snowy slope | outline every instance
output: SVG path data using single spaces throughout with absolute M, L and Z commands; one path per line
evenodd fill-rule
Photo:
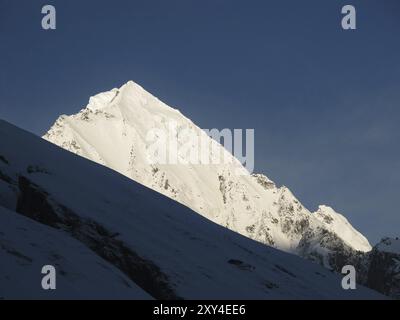
M 219 145 L 217 154 L 224 154 L 231 162 L 217 165 L 189 164 L 155 165 L 148 151 L 150 144 L 147 138 L 147 133 L 155 129 L 167 135 L 170 123 L 177 123 L 177 145 L 183 145 L 188 138 L 188 132 L 196 138 L 209 139 L 205 133 L 177 110 L 168 106 L 133 82 L 129 82 L 120 88 L 91 97 L 89 105 L 74 116 L 61 116 L 47 133 L 44 138 L 68 150 L 113 169 L 128 177 L 185 205 L 209 219 L 221 225 L 260 242 L 289 252 L 296 253 L 309 257 L 331 268 L 339 270 L 342 266 L 332 265 L 336 255 L 335 248 L 327 247 L 327 243 L 339 243 L 341 251 L 350 256 L 360 252 L 370 251 L 371 247 L 367 239 L 351 226 L 345 218 L 330 208 L 323 206 L 314 214 L 307 210 L 287 187 L 278 187 L 264 175 L 249 175 L 235 158 Z M 188 154 L 180 154 L 180 159 L 188 161 Z M 208 157 L 214 157 L 211 151 Z
M 354 290 L 342 290 L 340 276 L 316 264 L 258 243 L 211 222 L 184 206 L 109 169 L 65 151 L 43 140 L 0 120 L 0 178 L 2 182 L 0 206 L 9 208 L 0 211 L 0 249 L 1 261 L 7 261 L 0 277 L 1 295 L 7 297 L 43 297 L 43 293 L 31 292 L 16 292 L 24 285 L 7 280 L 17 276 L 31 279 L 33 267 L 46 263 L 59 263 L 59 267 L 65 270 L 66 275 L 61 276 L 57 291 L 59 296 L 75 295 L 84 286 L 88 290 L 77 297 L 94 297 L 118 294 L 125 297 L 144 296 L 142 292 L 132 285 L 124 290 L 123 274 L 136 284 L 154 298 L 168 299 L 181 298 L 259 298 L 266 299 L 287 298 L 291 299 L 360 298 L 382 298 L 376 292 L 359 286 Z M 34 266 L 15 256 L 14 250 L 31 259 Z M 96 267 L 96 263 L 104 267 L 104 272 Z M 79 276 L 77 281 L 70 277 L 74 274 Z M 54 251 L 61 260 L 55 261 Z M 39 246 L 31 248 L 33 242 Z
M 119 270 L 95 254 L 81 243 L 60 232 L 1 207 L 0 209 L 0 299 L 87 299 L 91 298 L 102 299 L 151 299 L 150 295 L 145 292 Z M 50 291 L 42 289 L 41 282 L 43 275 L 41 273 L 42 267 L 49 264 L 54 266 L 59 273 L 56 283 L 59 290 Z

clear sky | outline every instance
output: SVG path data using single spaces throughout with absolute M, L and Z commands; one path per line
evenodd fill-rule
M 374 243 L 384 236 L 400 236 L 400 147 L 400 1 L 396 0 L 301 0 L 260 1 L 248 0 L 111 0 L 0 0 L 0 117 L 38 135 L 43 134 L 60 114 L 73 114 L 85 106 L 90 95 L 119 86 L 129 80 L 135 81 L 170 105 L 177 107 L 202 128 L 254 128 L 256 132 L 256 171 L 265 173 L 279 184 L 287 185 L 311 211 L 319 204 L 327 204 L 341 212 Z M 41 27 L 41 7 L 50 3 L 57 8 L 57 31 L 44 31 Z M 345 31 L 341 28 L 341 7 L 346 4 L 355 5 L 357 12 L 357 30 Z

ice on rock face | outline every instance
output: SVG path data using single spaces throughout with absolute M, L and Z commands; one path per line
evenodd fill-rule
M 355 251 L 369 251 L 371 247 L 365 237 L 355 230 L 345 218 L 324 206 L 315 215 L 306 209 L 287 187 L 279 188 L 265 175 L 245 173 L 245 168 L 239 164 L 243 174 L 237 175 L 238 161 L 219 144 L 219 152 L 226 155 L 231 162 L 214 165 L 174 165 L 149 163 L 146 154 L 149 144 L 145 137 L 149 131 L 155 129 L 168 135 L 169 123 L 175 122 L 180 133 L 189 128 L 198 139 L 206 134 L 190 120 L 152 95 L 134 82 L 130 81 L 118 89 L 97 95 L 91 99 L 87 108 L 77 114 L 62 119 L 48 131 L 44 138 L 74 153 L 104 165 L 190 208 L 214 222 L 262 243 L 287 251 L 299 254 L 298 246 L 308 241 L 312 243 L 322 241 L 321 230 L 328 232 L 336 241 Z M 87 113 L 87 110 L 101 110 L 101 113 Z M 331 250 L 325 250 L 328 256 L 336 253 Z
M 269 179 L 269 178 L 262 174 L 253 174 L 252 176 L 256 179 L 258 183 L 264 187 L 266 189 L 275 189 L 276 187 L 275 183 Z

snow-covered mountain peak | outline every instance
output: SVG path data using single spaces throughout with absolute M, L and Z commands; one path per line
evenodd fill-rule
M 318 220 L 324 223 L 327 229 L 336 234 L 340 237 L 350 246 L 357 250 L 364 252 L 371 251 L 372 247 L 367 239 L 351 225 L 349 221 L 341 214 L 336 212 L 333 208 L 325 205 L 320 205 L 317 211 L 314 213 Z
M 155 101 L 159 100 L 144 89 L 144 88 L 132 81 L 128 81 L 127 83 L 122 86 L 119 90 L 121 94 L 120 99 L 121 100 L 126 103 L 131 105 L 132 106 L 137 106 L 144 107 L 150 103 L 154 101 Z
M 185 117 L 178 110 L 169 106 L 161 101 L 138 84 L 132 81 L 129 81 L 119 88 L 115 88 L 111 90 L 97 94 L 91 97 L 87 106 L 83 108 L 80 112 L 72 117 L 79 117 L 90 122 L 94 115 L 105 114 L 108 119 L 113 118 L 117 118 L 125 121 L 130 117 L 137 118 L 138 121 L 150 121 L 149 125 L 154 123 L 156 119 L 158 123 L 164 122 L 172 116 L 175 121 L 178 114 L 179 118 Z
M 327 207 L 321 207 L 318 214 L 313 214 L 305 208 L 287 187 L 277 187 L 274 182 L 265 176 L 260 174 L 250 175 L 233 155 L 217 143 L 217 150 L 208 153 L 207 157 L 222 153 L 228 161 L 217 164 L 191 164 L 189 153 L 179 153 L 177 164 L 149 162 L 148 151 L 151 144 L 148 140 L 148 133 L 154 131 L 155 141 L 160 140 L 162 136 L 171 137 L 171 124 L 176 124 L 176 131 L 172 136 L 175 141 L 165 141 L 168 153 L 175 146 L 182 147 L 188 138 L 205 139 L 212 145 L 213 139 L 177 110 L 168 106 L 134 82 L 130 81 L 118 89 L 99 94 L 91 98 L 88 106 L 76 115 L 59 118 L 44 138 L 72 152 L 108 167 L 138 182 L 171 198 L 219 224 L 260 242 L 283 250 L 297 253 L 302 252 L 308 257 L 314 249 L 318 251 L 318 257 L 336 254 L 331 244 L 352 254 L 351 250 L 369 251 L 371 247 L 366 239 L 351 226 L 346 219 Z M 302 243 L 302 251 L 297 249 Z M 238 175 L 238 167 L 242 169 Z
M 119 93 L 119 89 L 113 89 L 113 90 L 106 92 L 100 93 L 94 96 L 90 97 L 89 102 L 89 103 L 86 108 L 87 109 L 93 111 L 101 110 L 102 109 L 109 105 L 116 97 Z

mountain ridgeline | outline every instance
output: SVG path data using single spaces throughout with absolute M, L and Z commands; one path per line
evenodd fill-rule
M 341 276 L 319 265 L 259 243 L 212 222 L 183 205 L 110 169 L 66 151 L 42 139 L 0 120 L 0 299 L 246 299 L 381 299 L 386 297 L 361 285 L 355 290 L 342 290 Z M 53 265 L 57 273 L 57 290 L 43 290 L 41 284 L 41 270 L 44 265 Z
M 170 107 L 135 83 L 131 81 L 119 88 L 99 94 L 91 98 L 88 105 L 77 114 L 69 116 L 62 115 L 44 136 L 45 139 L 69 151 L 103 165 L 190 208 L 211 221 L 263 244 L 309 259 L 329 269 L 341 272 L 343 266 L 349 264 L 356 266 L 359 282 L 392 296 L 397 296 L 399 285 L 398 280 L 385 284 L 373 280 L 372 266 L 386 267 L 386 263 L 373 250 L 367 239 L 352 226 L 345 217 L 327 206 L 321 205 L 317 211 L 312 213 L 299 201 L 286 186 L 279 187 L 265 175 L 248 173 L 234 157 L 218 143 L 216 152 L 225 156 L 230 161 L 209 165 L 157 163 L 156 159 L 149 159 L 150 143 L 147 138 L 147 133 L 154 129 L 168 137 L 169 123 L 177 123 L 176 144 L 183 145 L 187 140 L 187 132 L 199 139 L 213 139 L 176 109 Z M 186 153 L 179 156 L 185 158 Z

